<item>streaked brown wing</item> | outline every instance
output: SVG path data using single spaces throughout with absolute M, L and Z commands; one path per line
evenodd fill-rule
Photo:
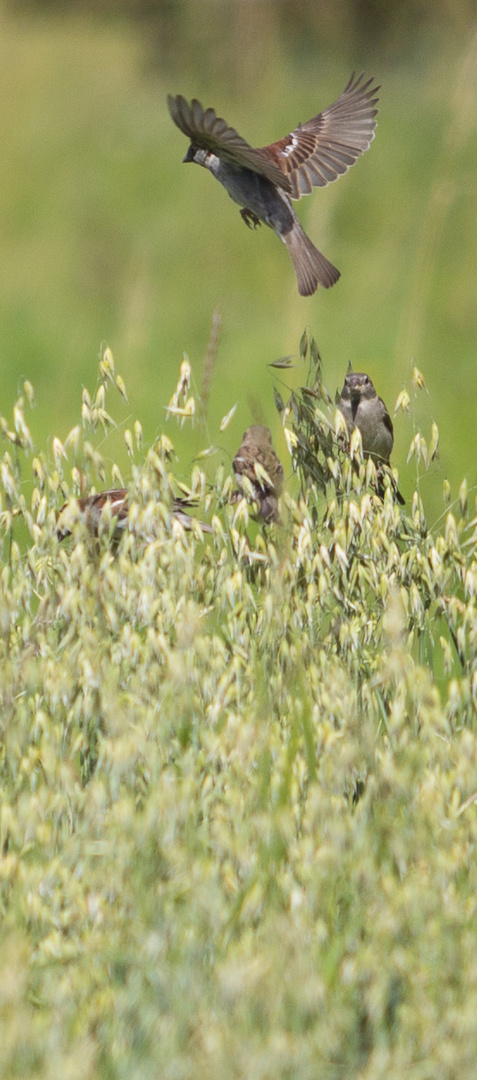
M 233 460 L 233 470 L 235 475 L 239 476 L 246 475 L 253 482 L 255 478 L 254 469 L 255 454 L 242 444 L 236 454 Z
M 369 147 L 374 136 L 378 86 L 373 86 L 373 78 L 363 82 L 364 74 L 355 77 L 354 72 L 340 97 L 330 106 L 306 123 L 299 126 L 285 138 L 262 149 L 271 159 L 276 161 L 290 181 L 292 197 L 296 199 L 311 192 L 314 187 L 325 186 L 344 174 Z
M 118 535 L 125 529 L 129 510 L 128 501 L 128 491 L 124 489 L 111 489 L 78 499 L 78 504 L 81 512 L 84 516 L 87 526 L 96 537 L 99 531 L 102 513 L 107 505 L 110 509 L 111 517 L 116 517 L 116 531 Z
M 272 447 L 265 448 L 258 446 L 251 448 L 243 443 L 233 460 L 233 468 L 236 478 L 245 475 L 255 488 L 258 494 L 266 492 L 274 493 L 279 496 L 283 488 L 283 467 Z M 270 485 L 256 468 L 257 464 L 264 468 L 270 480 Z
M 253 148 L 211 108 L 204 109 L 196 98 L 189 103 L 182 95 L 168 95 L 168 105 L 171 116 L 174 122 L 193 144 L 210 151 L 223 160 L 247 168 L 264 176 L 287 191 L 291 191 L 291 184 L 279 165 L 272 160 L 261 150 Z
M 110 507 L 112 516 L 117 518 L 117 528 L 119 532 L 125 527 L 128 514 L 128 493 L 126 489 L 110 489 L 110 490 L 70 500 L 62 506 L 58 518 L 57 533 L 60 540 L 71 534 L 71 526 L 78 517 L 83 518 L 88 528 L 93 534 L 97 535 L 100 522 L 101 514 L 106 504 Z
M 99 514 L 108 502 L 116 513 L 122 508 L 128 497 L 128 493 L 127 489 L 109 489 L 104 491 L 87 496 L 80 497 L 76 500 L 81 511 L 84 512 L 90 509 L 95 509 Z
M 257 453 L 257 460 L 263 467 L 266 471 L 271 481 L 272 486 L 270 490 L 278 496 L 281 494 L 283 487 L 283 467 L 272 447 L 260 449 Z M 269 485 L 262 481 L 262 486 L 265 490 L 269 490 Z

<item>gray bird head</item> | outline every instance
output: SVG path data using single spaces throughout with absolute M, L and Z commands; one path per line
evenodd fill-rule
M 363 373 L 349 372 L 346 377 L 342 393 L 342 399 L 354 402 L 362 400 L 370 400 L 377 395 L 373 383 L 367 374 Z

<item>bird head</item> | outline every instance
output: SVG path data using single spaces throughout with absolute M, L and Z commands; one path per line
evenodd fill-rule
M 376 393 L 372 381 L 367 374 L 363 373 L 349 372 L 346 377 L 342 395 L 345 399 L 349 399 L 353 402 L 358 402 L 361 400 L 370 399 L 374 397 Z
M 207 167 L 207 159 L 209 156 L 209 151 L 199 147 L 193 143 L 191 143 L 188 148 L 187 152 L 183 159 L 183 163 L 188 163 L 192 162 Z
M 246 429 L 243 436 L 242 444 L 249 444 L 258 448 L 271 447 L 271 432 L 266 426 L 259 424 L 255 424 Z

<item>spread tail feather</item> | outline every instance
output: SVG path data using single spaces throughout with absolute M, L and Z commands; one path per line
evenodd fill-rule
M 295 269 L 299 294 L 305 296 L 312 295 L 320 285 L 328 289 L 337 282 L 340 276 L 339 270 L 330 263 L 315 247 L 297 221 L 291 230 L 281 237 L 286 245 Z

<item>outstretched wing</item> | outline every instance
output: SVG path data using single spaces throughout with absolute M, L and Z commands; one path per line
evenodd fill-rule
M 374 135 L 376 124 L 378 86 L 373 85 L 373 78 L 363 82 L 364 74 L 355 77 L 354 72 L 340 97 L 329 107 L 279 141 L 262 148 L 262 153 L 278 165 L 290 182 L 292 197 L 296 199 L 311 192 L 314 187 L 325 186 L 344 174 L 369 147 Z
M 281 164 L 270 159 L 268 155 L 261 150 L 252 148 L 223 118 L 217 116 L 215 110 L 211 108 L 205 109 L 196 98 L 189 103 L 182 95 L 168 95 L 168 106 L 173 121 L 194 145 L 210 151 L 223 160 L 258 173 L 287 191 L 291 192 L 291 183 L 281 168 Z

